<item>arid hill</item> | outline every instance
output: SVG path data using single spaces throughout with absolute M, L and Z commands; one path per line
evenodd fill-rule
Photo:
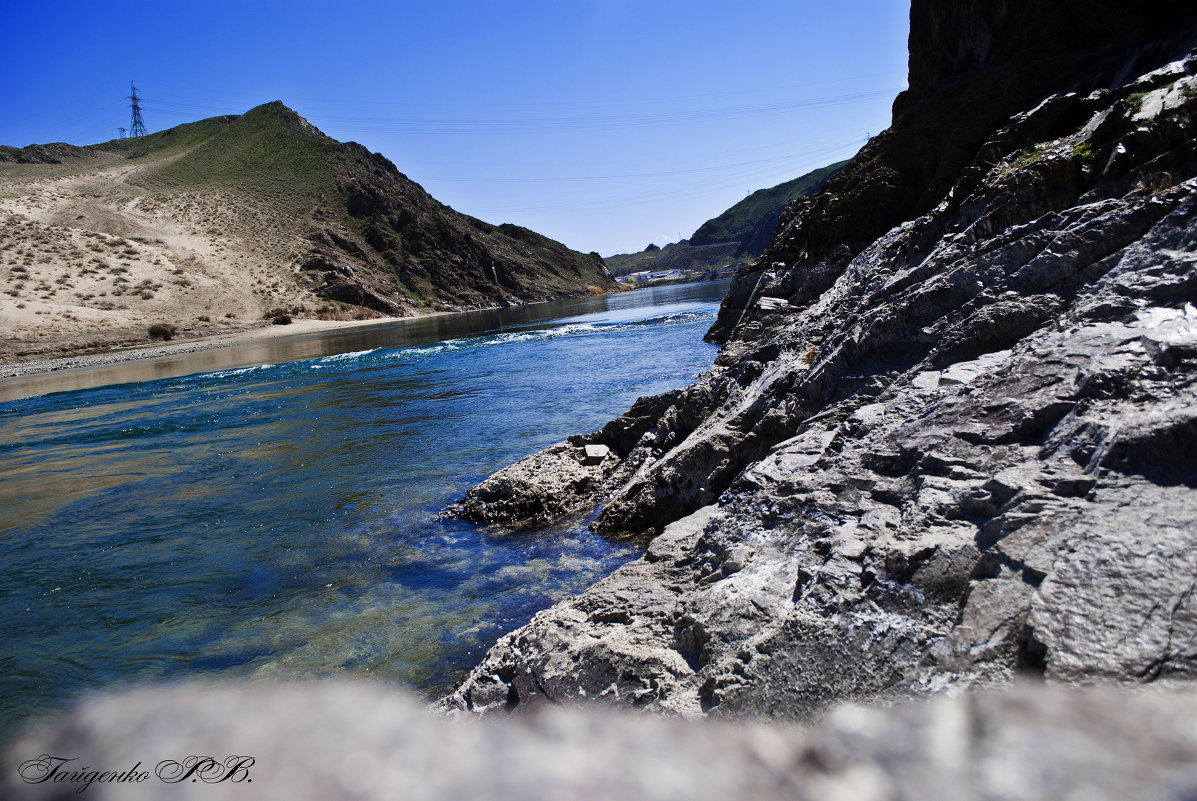
M 614 286 L 598 254 L 582 254 L 522 227 L 484 223 L 439 203 L 380 154 L 327 137 L 282 103 L 272 102 L 241 115 L 211 118 L 147 136 L 82 147 L 60 144 L 0 148 L 0 359 L 8 359 L 146 341 L 148 325 L 163 321 L 191 334 L 212 333 L 261 323 L 264 315 L 281 308 L 293 315 L 344 319 L 524 303 Z

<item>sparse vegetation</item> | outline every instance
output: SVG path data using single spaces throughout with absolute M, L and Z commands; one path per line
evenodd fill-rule
M 275 325 L 286 325 L 293 323 L 291 313 L 287 308 L 278 307 L 268 311 L 264 314 L 264 318 L 270 320 Z
M 148 331 L 150 338 L 155 339 L 160 339 L 164 341 L 170 341 L 177 333 L 177 326 L 167 323 L 156 323 L 149 326 Z
M 998 175 L 1003 176 L 1010 172 L 1023 169 L 1046 158 L 1051 153 L 1051 147 L 1049 143 L 1039 143 L 1031 147 L 1024 149 L 999 165 L 998 170 Z
M 423 194 L 383 160 L 356 146 L 347 146 L 325 137 L 280 103 L 269 103 L 238 117 L 215 118 L 138 138 L 94 145 L 89 153 L 69 146 L 51 151 L 63 162 L 19 167 L 28 177 L 16 198 L 40 219 L 71 219 L 46 215 L 65 200 L 73 223 L 43 222 L 0 211 L 0 264 L 4 264 L 0 290 L 27 296 L 34 309 L 81 325 L 59 327 L 54 334 L 95 336 L 92 328 L 148 329 L 132 314 L 94 315 L 91 311 L 136 310 L 171 319 L 232 323 L 239 313 L 210 311 L 218 308 L 248 309 L 250 301 L 282 310 L 268 318 L 278 325 L 297 319 L 359 320 L 377 317 L 377 312 L 326 298 L 319 311 L 293 303 L 320 288 L 305 267 L 321 247 L 356 259 L 359 251 L 385 269 L 396 301 L 414 310 L 446 298 L 455 306 L 477 302 L 468 274 L 455 273 L 447 283 L 441 276 L 442 255 L 480 248 L 493 253 L 497 264 L 516 268 L 524 297 L 607 291 L 597 254 L 578 254 L 527 229 L 467 218 L 434 202 L 407 204 Z M 410 228 L 432 223 L 439 236 L 417 248 L 407 237 Z M 315 207 L 328 238 L 317 243 L 307 237 Z M 136 187 L 137 202 L 130 203 L 129 186 Z M 90 309 L 87 318 L 75 313 L 82 305 Z M 154 337 L 164 339 L 165 328 L 156 327 Z M 29 280 L 29 289 L 21 291 L 20 280 Z
M 373 319 L 379 316 L 376 312 L 362 307 L 342 305 L 324 305 L 317 308 L 314 312 L 316 319 L 327 321 L 357 321 Z M 433 308 L 431 303 L 429 309 Z

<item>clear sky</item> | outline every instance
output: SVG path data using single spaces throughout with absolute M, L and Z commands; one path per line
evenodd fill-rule
M 905 85 L 909 4 L 900 0 L 685 0 L 463 0 L 319 3 L 305 0 L 221 2 L 1 2 L 0 61 L 9 77 L 0 91 L 0 143 L 14 145 L 60 141 L 83 145 L 114 139 L 129 122 L 129 81 L 136 81 L 150 132 L 279 99 L 336 139 L 357 141 L 382 153 L 443 203 L 488 221 L 518 223 L 583 250 L 610 255 L 676 240 L 758 188 L 771 186 L 853 154 L 867 138 L 888 126 L 892 99 Z

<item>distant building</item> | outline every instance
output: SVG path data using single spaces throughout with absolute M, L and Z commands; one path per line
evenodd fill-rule
M 642 283 L 666 279 L 679 278 L 683 276 L 683 271 L 679 269 L 661 271 L 641 271 L 629 274 L 619 278 L 617 280 L 624 283 Z

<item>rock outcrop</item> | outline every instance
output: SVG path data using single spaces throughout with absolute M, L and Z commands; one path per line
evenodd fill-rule
M 626 416 L 579 440 L 611 447 L 605 479 L 555 488 L 553 508 L 536 499 L 541 480 L 534 470 L 505 485 L 505 500 L 525 518 L 599 505 L 596 531 L 649 543 L 644 557 L 503 638 L 442 706 L 481 713 L 568 702 L 629 704 L 684 715 L 769 715 L 810 721 L 841 700 L 887 700 L 1007 684 L 1023 673 L 1066 682 L 1172 682 L 1197 675 L 1197 252 L 1197 39 L 1193 13 L 1173 5 L 1017 2 L 944 4 L 915 0 L 912 9 L 910 89 L 896 101 L 894 123 L 816 195 L 789 207 L 765 256 L 735 282 L 710 336 L 726 344 L 713 369 L 687 390 L 639 401 Z
M 718 723 L 698 726 L 661 718 L 552 709 L 535 718 L 470 722 L 436 720 L 411 699 L 377 686 L 324 684 L 161 688 L 93 698 L 9 745 L 0 777 L 0 793 L 6 799 L 208 799 L 224 795 L 247 799 L 493 799 L 527 801 L 534 799 L 848 799 L 866 801 L 930 798 L 950 800 L 1187 799 L 1197 795 L 1197 699 L 1192 693 L 1119 693 L 1025 687 L 1009 692 L 883 710 L 848 707 L 837 711 L 816 728 Z M 132 771 L 143 780 L 119 779 Z

